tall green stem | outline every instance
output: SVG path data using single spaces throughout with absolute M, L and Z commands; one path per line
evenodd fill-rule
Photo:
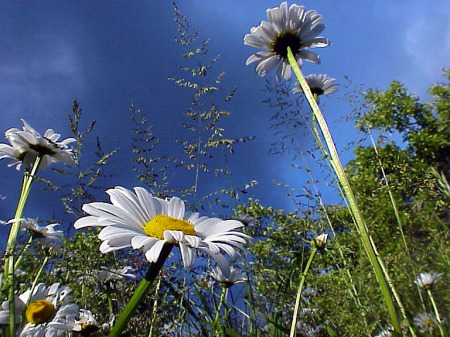
M 218 329 L 218 326 L 220 314 L 221 309 L 225 301 L 227 290 L 227 288 L 226 287 L 222 287 L 222 291 L 220 297 L 220 299 L 218 305 L 216 309 L 215 318 L 213 325 L 213 336 L 215 336 Z
M 6 284 L 8 288 L 9 312 L 9 330 L 10 336 L 15 336 L 15 327 L 16 323 L 15 310 L 15 285 L 14 272 L 15 268 L 14 257 L 14 253 L 21 222 L 20 220 L 16 220 L 11 227 L 7 243 L 6 254 L 5 269 L 4 269 Z M 21 193 L 19 199 L 15 214 L 13 219 L 21 219 L 31 188 L 35 175 L 39 167 L 41 157 L 37 155 L 34 165 L 29 173 L 24 170 L 24 175 Z
M 394 304 L 391 296 L 390 291 L 377 257 L 376 251 L 369 236 L 368 230 L 361 212 L 357 204 L 356 199 L 350 185 L 346 174 L 343 167 L 327 124 L 300 69 L 289 46 L 287 50 L 288 61 L 293 70 L 306 97 L 322 132 L 327 146 L 331 164 L 336 173 L 344 192 L 350 206 L 350 209 L 356 221 L 358 230 L 362 243 L 370 261 L 383 296 L 389 314 L 390 320 L 395 332 L 401 336 L 402 332 Z
M 442 337 L 445 337 L 445 333 L 442 326 L 442 321 L 440 317 L 440 315 L 433 297 L 431 291 L 431 289 L 427 289 L 427 293 L 431 302 L 438 324 L 439 329 Z
M 154 281 L 169 255 L 173 247 L 173 244 L 165 244 L 162 249 L 158 259 L 156 262 L 150 264 L 149 269 L 137 288 L 132 297 L 118 318 L 117 322 L 114 325 L 108 337 L 119 337 L 126 326 L 128 322 L 140 303 L 144 298 L 146 294 L 149 290 Z
M 317 251 L 317 247 L 313 246 L 311 253 L 304 270 L 302 273 L 300 282 L 298 288 L 296 299 L 293 316 L 291 324 L 290 337 L 294 337 L 296 332 L 297 319 L 298 315 L 298 310 L 300 306 L 301 295 L 303 288 L 304 283 L 311 264 Z

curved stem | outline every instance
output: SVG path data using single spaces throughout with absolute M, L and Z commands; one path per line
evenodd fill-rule
M 313 247 L 311 253 L 304 270 L 302 273 L 300 282 L 298 288 L 296 299 L 293 316 L 291 324 L 290 337 L 294 337 L 296 332 L 297 319 L 298 315 L 298 310 L 300 306 L 301 295 L 303 288 L 304 283 L 311 264 L 317 251 L 317 247 Z
M 119 337 L 126 326 L 131 317 L 146 294 L 150 288 L 169 255 L 174 244 L 165 244 L 162 249 L 158 259 L 156 262 L 150 264 L 149 269 L 137 288 L 132 297 L 118 318 L 117 322 L 114 325 L 108 337 Z
M 356 221 L 359 234 L 366 253 L 370 261 L 380 288 L 389 314 L 390 320 L 395 332 L 401 336 L 402 332 L 394 304 L 390 292 L 389 287 L 378 260 L 380 258 L 377 254 L 372 241 L 369 236 L 369 232 L 357 203 L 352 189 L 350 185 L 334 143 L 333 139 L 326 122 L 301 71 L 293 54 L 288 46 L 287 51 L 288 61 L 293 70 L 306 97 L 322 132 L 327 146 L 330 157 L 330 162 L 338 177 L 350 206 L 350 209 Z

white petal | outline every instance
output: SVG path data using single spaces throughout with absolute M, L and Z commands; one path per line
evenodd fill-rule
M 152 243 L 154 243 L 159 240 L 145 235 L 137 235 L 139 236 L 134 236 L 131 240 L 131 245 L 133 249 L 138 249 L 144 246 L 144 245 L 148 245 Z
M 177 243 L 183 241 L 185 236 L 184 235 L 182 231 L 179 231 L 165 230 L 163 233 L 164 240 L 168 242 L 175 243 Z
M 165 241 L 163 240 L 158 240 L 145 254 L 146 257 L 149 262 L 156 262 L 158 259 L 160 255 L 162 249 L 165 243 Z
M 192 267 L 195 261 L 195 256 L 192 249 L 180 242 L 179 246 L 180 248 L 181 253 L 183 262 L 185 268 L 188 269 Z
M 185 211 L 185 206 L 184 202 L 180 199 L 176 197 L 172 197 L 169 201 L 168 206 L 168 211 L 167 215 L 174 218 L 179 219 L 183 219 Z

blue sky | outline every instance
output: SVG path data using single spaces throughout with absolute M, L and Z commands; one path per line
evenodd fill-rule
M 133 100 L 142 111 L 150 114 L 155 134 L 162 136 L 165 144 L 161 151 L 173 151 L 175 134 L 182 133 L 182 113 L 189 108 L 191 93 L 167 80 L 168 76 L 182 76 L 179 67 L 184 63 L 180 57 L 186 50 L 173 41 L 177 34 L 171 1 L 105 1 L 93 0 L 63 1 L 59 0 L 31 1 L 3 1 L 0 13 L 0 98 L 1 106 L 0 133 L 12 127 L 21 127 L 20 118 L 24 118 L 40 133 L 51 127 L 65 138 L 70 136 L 66 115 L 70 112 L 73 98 L 80 101 L 86 124 L 91 120 L 97 120 L 95 135 L 100 137 L 104 151 L 120 148 L 119 154 L 113 158 L 111 172 L 116 175 L 107 183 L 131 188 L 138 184 L 131 169 L 129 140 L 132 124 L 129 118 L 129 101 Z M 402 81 L 415 94 L 425 97 L 427 88 L 433 83 L 441 80 L 441 68 L 449 66 L 450 44 L 450 4 L 445 0 L 389 1 L 310 1 L 297 2 L 323 15 L 327 27 L 323 35 L 332 41 L 331 47 L 316 49 L 322 60 L 322 65 L 304 63 L 304 73 L 326 73 L 343 83 L 345 74 L 356 84 L 383 89 L 394 79 Z M 266 96 L 262 91 L 266 81 L 255 74 L 252 67 L 245 66 L 246 58 L 257 50 L 242 44 L 244 34 L 266 17 L 265 9 L 278 6 L 280 2 L 259 0 L 231 1 L 186 0 L 177 2 L 179 9 L 188 19 L 193 29 L 200 29 L 200 40 L 211 38 L 208 56 L 222 55 L 214 70 L 227 72 L 221 85 L 224 95 L 236 85 L 238 89 L 233 102 L 222 107 L 232 113 L 226 124 L 229 137 L 254 135 L 255 141 L 237 148 L 232 164 L 236 186 L 254 179 L 259 180 L 259 186 L 251 192 L 265 204 L 288 208 L 293 206 L 283 197 L 285 192 L 273 186 L 273 179 L 301 189 L 307 178 L 300 171 L 291 169 L 292 156 L 276 157 L 267 154 L 274 137 L 269 120 L 274 111 L 261 102 Z M 351 124 L 334 122 L 349 114 L 351 107 L 341 100 L 346 90 L 342 90 L 334 97 L 323 99 L 324 108 L 339 150 L 357 136 Z M 7 197 L 0 204 L 0 219 L 9 220 L 13 215 L 20 185 L 21 175 L 6 166 L 6 159 L 0 162 L 0 195 Z M 50 218 L 59 214 L 62 209 L 55 209 L 50 195 L 34 190 L 25 216 Z M 301 144 L 311 144 L 311 139 L 299 138 Z M 42 178 L 52 179 L 51 172 L 45 171 Z M 344 158 L 352 157 L 349 151 Z

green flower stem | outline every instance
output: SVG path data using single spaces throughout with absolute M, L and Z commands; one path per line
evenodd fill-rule
M 221 308 L 224 303 L 226 298 L 227 288 L 223 286 L 222 287 L 222 291 L 220 297 L 220 299 L 218 305 L 216 309 L 215 315 L 215 319 L 213 325 L 213 335 L 215 335 L 217 330 L 218 330 L 218 326 Z M 219 333 L 216 334 L 219 335 Z
M 30 290 L 30 294 L 26 304 L 27 305 L 29 304 L 34 291 L 38 281 L 40 278 L 42 274 L 43 270 L 49 259 L 49 256 L 45 256 L 45 257 L 34 279 Z
M 11 227 L 7 243 L 6 252 L 6 258 L 4 271 L 6 283 L 8 289 L 9 311 L 9 330 L 10 336 L 15 336 L 15 327 L 16 323 L 15 310 L 15 287 L 14 272 L 15 268 L 14 257 L 14 253 L 21 222 L 16 220 Z M 37 156 L 34 164 L 30 172 L 24 172 L 22 188 L 15 214 L 13 219 L 18 219 L 22 217 L 26 202 L 28 198 L 35 175 L 39 167 L 41 157 Z
M 20 255 L 16 261 L 14 265 L 14 270 L 17 270 L 19 267 L 25 254 L 30 246 L 32 241 L 33 241 L 33 236 L 30 236 L 29 240 L 27 242 L 22 250 L 21 254 Z
M 380 288 L 389 314 L 390 320 L 395 332 L 401 337 L 402 333 L 399 321 L 389 288 L 378 260 L 377 255 L 372 242 L 369 236 L 368 230 L 361 212 L 356 202 L 356 199 L 350 185 L 346 174 L 344 170 L 327 124 L 318 106 L 304 77 L 289 46 L 287 50 L 288 61 L 293 70 L 306 97 L 322 132 L 327 146 L 330 157 L 330 163 L 334 169 L 350 205 L 350 209 L 356 221 L 358 230 L 362 243 L 370 261 Z
M 132 297 L 118 318 L 111 331 L 108 337 L 119 337 L 126 326 L 131 317 L 146 294 L 149 290 L 155 279 L 158 275 L 161 269 L 169 255 L 173 247 L 173 244 L 165 244 L 162 249 L 158 259 L 155 263 L 151 263 L 149 269 L 137 288 Z
M 440 333 L 442 337 L 445 337 L 445 334 L 442 326 L 442 322 L 435 302 L 432 294 L 431 289 L 427 289 L 427 293 L 431 302 L 435 315 L 437 320 Z
M 300 282 L 298 288 L 296 299 L 293 316 L 291 324 L 290 337 L 294 337 L 296 332 L 296 328 L 297 322 L 298 312 L 300 305 L 301 295 L 303 288 L 304 283 L 311 264 L 317 251 L 317 247 L 313 246 L 312 250 L 304 270 L 302 273 Z

